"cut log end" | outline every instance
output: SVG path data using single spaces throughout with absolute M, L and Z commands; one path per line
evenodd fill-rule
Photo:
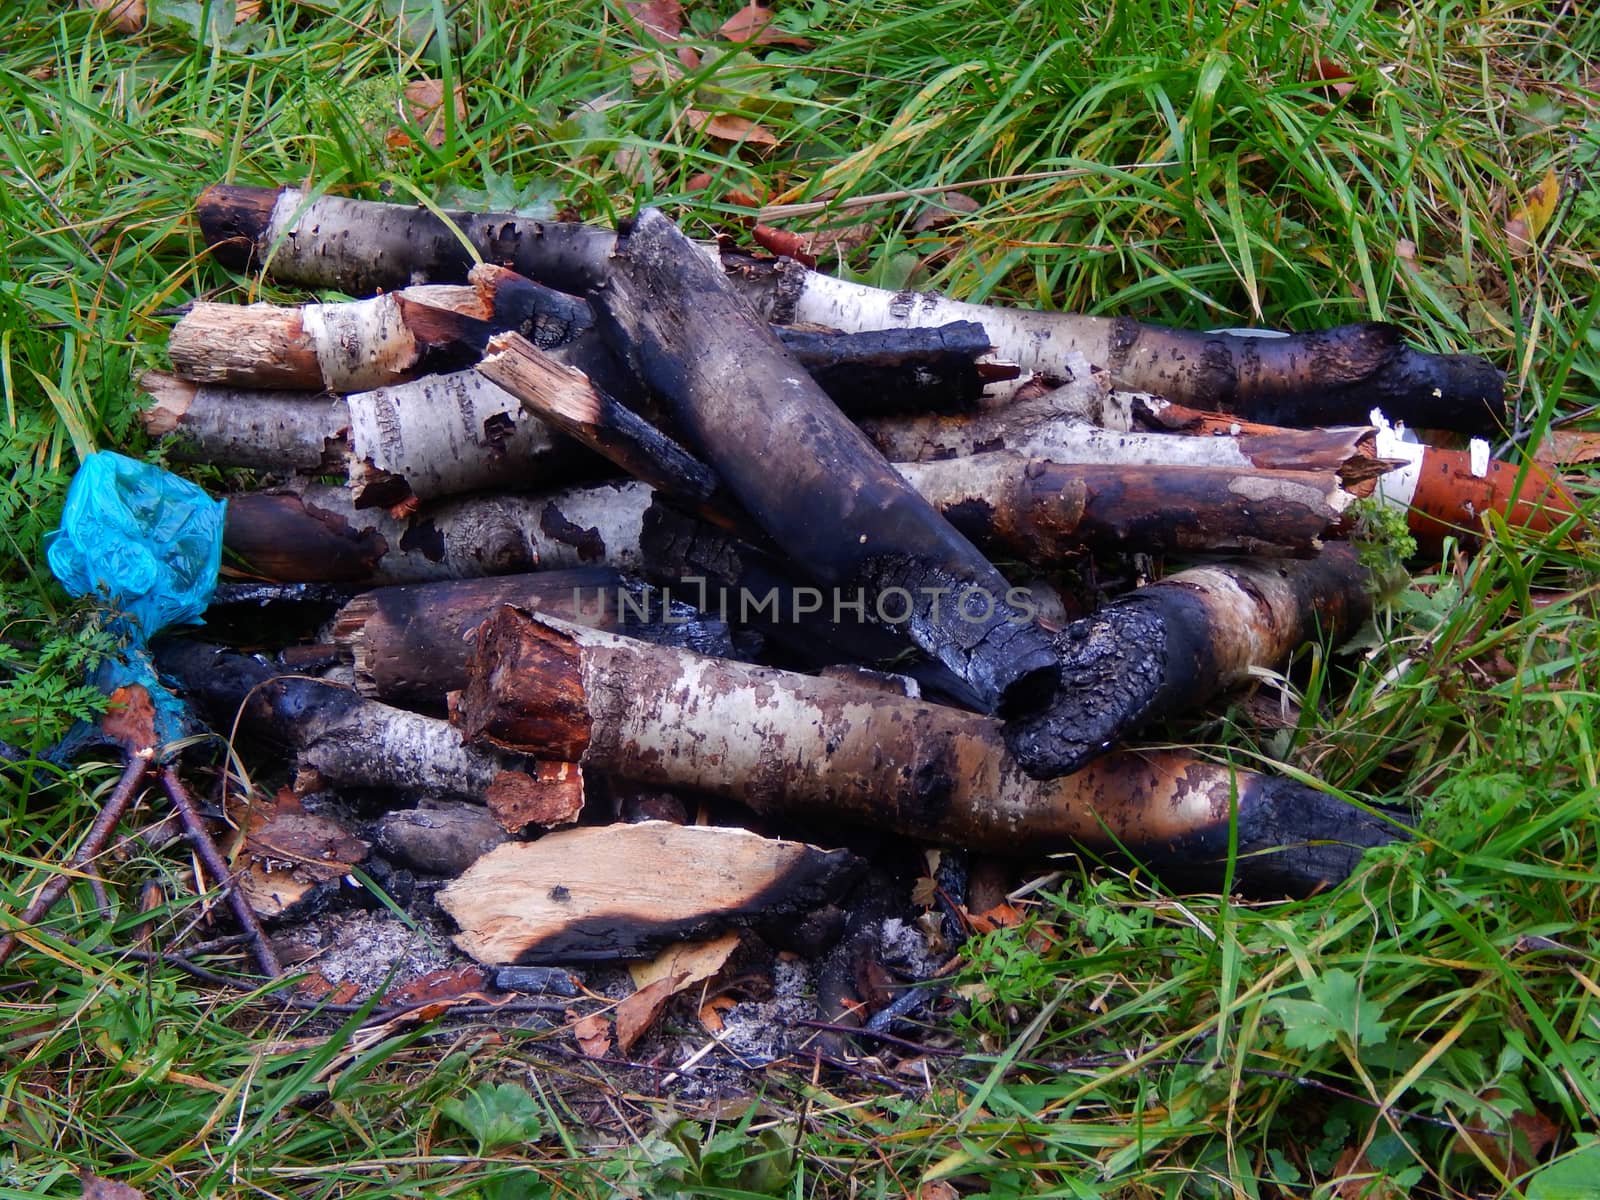
M 526 611 L 507 604 L 481 626 L 468 685 L 454 704 L 453 719 L 468 739 L 504 747 L 537 745 L 546 755 L 577 762 L 590 742 L 591 728 L 582 675 L 581 652 L 570 636 L 540 621 L 529 619 Z
M 215 184 L 205 189 L 197 200 L 196 213 L 204 238 L 217 261 L 230 271 L 243 272 L 249 269 L 259 252 L 260 242 L 270 225 L 274 209 L 284 189 L 222 184 Z
M 164 371 L 149 371 L 140 376 L 136 385 L 151 401 L 150 405 L 138 414 L 148 436 L 160 437 L 172 434 L 178 429 L 183 417 L 193 404 L 197 393 L 196 385 Z

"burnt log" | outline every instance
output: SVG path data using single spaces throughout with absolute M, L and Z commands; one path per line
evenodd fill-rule
M 155 642 L 155 662 L 209 724 L 225 737 L 234 729 L 277 750 L 291 751 L 297 763 L 335 784 L 482 801 L 488 788 L 504 776 L 527 776 L 528 766 L 522 759 L 464 745 L 457 730 L 447 722 L 369 700 L 348 687 L 304 676 L 282 674 L 254 657 L 193 641 L 166 639 Z
M 467 735 L 481 743 L 559 758 L 626 779 L 731 797 L 769 815 L 845 821 L 968 848 L 1034 855 L 1079 845 L 1105 854 L 1121 848 L 1150 863 L 1222 881 L 1232 826 L 1236 835 L 1235 881 L 1251 892 L 1301 894 L 1338 882 L 1352 872 L 1364 848 L 1394 840 L 1391 822 L 1304 785 L 1208 762 L 1187 751 L 1124 750 L 1102 757 L 1075 774 L 1045 782 L 1030 778 L 1006 751 L 1001 723 L 972 714 L 838 681 L 731 663 L 535 618 L 508 606 L 482 629 L 472 682 L 461 697 L 455 716 Z
M 680 428 L 757 523 L 803 570 L 824 583 L 878 597 L 892 590 L 907 597 L 909 638 L 970 685 L 984 711 L 1026 711 L 1045 703 L 1060 673 L 1043 632 L 1005 599 L 1009 585 L 987 560 L 906 483 L 798 366 L 731 288 L 721 271 L 661 213 L 646 209 L 613 254 L 606 284 L 592 295 L 605 333 L 621 355 L 665 401 Z M 745 399 L 753 393 L 763 400 L 759 413 Z M 985 613 L 974 615 L 973 596 L 984 601 Z
M 641 568 L 640 525 L 652 497 L 645 485 L 630 481 L 598 484 L 545 494 L 474 496 L 437 501 L 398 515 L 381 508 L 356 509 L 348 488 L 301 482 L 275 491 L 230 497 L 225 517 L 224 546 L 235 567 L 273 580 L 394 584 L 606 565 L 627 571 Z
M 1280 669 L 1295 651 L 1312 639 L 1344 640 L 1371 614 L 1372 582 L 1351 546 L 1333 543 L 1309 559 L 1208 565 L 1187 570 L 1120 597 L 1055 635 L 1062 668 L 1062 686 L 1047 711 L 1015 720 L 1006 729 L 1006 745 L 1024 770 L 1041 780 L 1078 769 L 1162 716 L 1196 710 L 1212 697 L 1246 680 L 1255 668 Z
M 385 587 L 354 597 L 335 614 L 327 637 L 351 658 L 356 691 L 392 704 L 428 711 L 444 711 L 447 694 L 464 687 L 477 629 L 500 605 L 511 604 L 595 628 L 608 629 L 659 644 L 681 646 L 724 657 L 736 656 L 726 622 L 705 616 L 689 605 L 610 568 L 590 568 Z
M 1415 426 L 1491 434 L 1507 425 L 1503 372 L 1477 356 L 1429 354 L 1410 346 L 1392 324 L 1368 323 L 1277 336 L 1175 330 L 1134 320 L 971 305 L 929 293 L 893 292 L 828 277 L 787 259 L 767 263 L 728 253 L 722 263 L 750 302 L 770 321 L 860 331 L 972 321 L 983 325 L 998 356 L 1032 373 L 1063 380 L 1075 355 L 1105 371 L 1115 387 L 1278 424 L 1328 425 L 1364 421 L 1372 406 Z M 220 261 L 236 271 L 268 263 L 278 281 L 365 295 L 423 282 L 463 282 L 475 260 L 500 263 L 562 291 L 582 295 L 605 280 L 614 237 L 608 230 L 504 215 L 432 211 L 424 208 L 309 195 L 296 190 L 213 185 L 196 202 L 202 233 Z

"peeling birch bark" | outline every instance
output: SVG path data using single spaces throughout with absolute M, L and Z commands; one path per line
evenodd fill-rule
M 543 423 L 525 416 L 518 401 L 471 369 L 331 399 L 292 392 L 242 391 L 191 384 L 154 371 L 141 378 L 140 387 L 156 401 L 140 415 L 149 434 L 171 440 L 174 454 L 182 460 L 319 474 L 345 473 L 358 507 L 395 504 L 495 488 L 518 490 L 571 478 L 597 461 L 571 442 L 558 439 Z
M 759 262 L 731 254 L 722 261 L 747 298 L 768 320 L 859 331 L 971 321 L 983 324 L 998 357 L 1050 378 L 1070 378 L 1064 364 L 1077 354 L 1106 371 L 1115 387 L 1278 424 L 1328 425 L 1360 422 L 1374 405 L 1415 426 L 1494 433 L 1507 424 L 1503 373 L 1478 356 L 1427 354 L 1405 344 L 1400 329 L 1375 322 L 1281 336 L 1173 330 L 1132 320 L 972 305 L 928 293 L 892 292 L 838 280 L 786 260 Z M 422 282 L 461 282 L 475 259 L 508 265 L 561 291 L 584 295 L 604 280 L 614 236 L 608 231 L 493 214 L 446 213 L 446 222 L 421 208 L 304 195 L 298 190 L 213 185 L 196 202 L 202 230 L 218 259 L 235 271 L 266 261 L 279 281 L 366 294 Z
M 1296 650 L 1315 637 L 1344 641 L 1371 613 L 1371 581 L 1351 546 L 1331 543 L 1313 558 L 1262 563 L 1220 563 L 1186 570 L 1117 598 L 1092 615 L 1068 626 L 1056 636 L 1064 680 L 1052 705 L 1043 713 L 1016 720 L 1006 727 L 1006 745 L 1026 772 L 1040 779 L 1079 769 L 1162 716 L 1196 710 L 1214 696 L 1242 682 L 1256 669 L 1281 669 Z
M 1188 437 L 1157 433 L 1119 432 L 1102 427 L 1106 418 L 1095 413 L 1098 384 L 1093 380 L 1053 391 L 1045 396 L 970 415 L 872 418 L 860 421 L 861 427 L 886 456 L 895 462 L 927 462 L 1000 450 L 1058 463 L 1132 467 L 1199 467 L 1241 470 L 1337 471 L 1347 486 L 1374 477 L 1390 465 L 1376 458 L 1376 427 L 1369 426 L 1303 430 L 1278 429 L 1271 433 L 1249 432 Z M 1095 414 L 1095 424 L 1084 418 Z
M 909 638 L 967 682 L 986 711 L 1020 711 L 1044 704 L 1059 675 L 1045 636 L 1005 600 L 1009 587 L 989 562 L 915 492 L 813 383 L 734 292 L 721 272 L 660 212 L 647 208 L 611 260 L 607 282 L 593 295 L 604 333 L 618 351 L 668 404 L 686 436 L 714 468 L 753 519 L 801 568 L 824 583 L 862 590 L 874 598 L 895 590 L 909 597 Z M 755 414 L 743 400 L 748 393 L 762 396 L 762 412 Z M 973 596 L 985 601 L 988 612 L 974 617 Z M 956 596 L 940 610 L 941 595 Z
M 764 813 L 854 823 L 974 849 L 1037 854 L 1076 845 L 1107 853 L 1119 845 L 1148 862 L 1221 882 L 1232 813 L 1237 813 L 1237 885 L 1253 892 L 1302 894 L 1336 883 L 1352 872 L 1364 848 L 1394 840 L 1396 829 L 1382 819 L 1303 785 L 1199 760 L 1189 752 L 1124 750 L 1104 757 L 1074 775 L 1043 782 L 1029 778 L 1006 751 L 1000 723 L 983 717 L 841 682 L 726 662 L 536 618 L 504 607 L 482 629 L 472 679 L 455 717 L 474 741 L 568 760 L 623 778 L 735 798 Z
M 463 744 L 459 732 L 447 722 L 363 698 L 348 687 L 297 675 L 281 675 L 255 658 L 202 643 L 167 639 L 155 643 L 155 662 L 163 674 L 177 682 L 186 697 L 220 734 L 229 735 L 237 723 L 247 734 L 294 753 L 297 762 L 336 784 L 482 801 L 487 789 L 506 773 L 526 774 L 523 760 Z
M 433 502 L 399 517 L 382 508 L 356 509 L 347 488 L 313 484 L 229 498 L 223 545 L 248 571 L 275 580 L 394 584 L 470 578 L 601 564 L 629 571 L 642 570 L 641 523 L 653 495 L 644 484 L 617 481 L 543 494 L 476 496 Z
M 358 392 L 471 366 L 492 334 L 509 330 L 521 333 L 543 348 L 567 345 L 592 326 L 592 314 L 586 301 L 559 293 L 502 268 L 481 265 L 470 271 L 471 286 L 420 285 L 362 300 L 288 307 L 265 304 L 236 305 L 198 302 L 173 327 L 167 349 L 178 376 L 193 382 L 247 388 Z
M 850 853 L 764 837 L 739 829 L 651 821 L 557 832 L 530 842 L 504 844 L 487 854 L 438 894 L 438 902 L 463 930 L 454 939 L 458 947 L 485 965 L 644 959 L 668 945 L 821 907 L 841 895 L 863 868 Z

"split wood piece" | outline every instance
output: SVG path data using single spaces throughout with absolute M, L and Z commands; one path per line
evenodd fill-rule
M 492 332 L 518 329 L 546 348 L 565 344 L 593 324 L 588 304 L 498 267 L 479 266 L 471 272 L 472 286 L 421 285 L 363 300 L 287 307 L 261 303 L 244 305 L 198 302 L 173 326 L 167 349 L 178 377 L 197 383 L 246 388 L 344 392 L 364 391 L 427 375 L 471 367 Z
M 1468 451 L 1442 449 L 1404 440 L 1400 431 L 1386 426 L 1380 429 L 1377 442 L 1384 457 L 1401 460 L 1404 465 L 1380 478 L 1377 492 L 1385 502 L 1406 509 L 1410 531 L 1429 545 L 1436 545 L 1448 535 L 1475 535 L 1482 532 L 1484 519 L 1490 512 L 1499 515 L 1509 526 L 1545 534 L 1577 514 L 1581 506 L 1559 478 L 1538 463 L 1529 461 L 1526 471 L 1514 464 L 1490 457 L 1488 445 L 1475 441 Z
M 1360 422 L 1374 405 L 1413 425 L 1490 434 L 1506 425 L 1503 373 L 1476 356 L 1426 354 L 1406 345 L 1396 327 L 1376 323 L 1274 337 L 1172 330 L 1135 321 L 964 304 L 931 294 L 887 291 L 832 278 L 785 259 L 772 264 L 724 254 L 723 265 L 766 319 L 856 331 L 973 321 L 983 325 L 998 357 L 1045 376 L 1067 378 L 1063 365 L 1076 353 L 1107 371 L 1115 387 L 1276 423 L 1321 425 Z M 610 231 L 499 214 L 435 213 L 423 208 L 308 195 L 298 190 L 213 185 L 196 202 L 202 233 L 220 261 L 235 271 L 266 264 L 279 282 L 368 294 L 423 282 L 462 282 L 476 259 L 507 265 L 560 291 L 583 295 L 606 278 L 614 238 Z
M 443 712 L 448 693 L 464 686 L 477 628 L 499 606 L 509 603 L 589 626 L 623 632 L 647 641 L 681 646 L 724 657 L 736 656 L 726 622 L 702 615 L 695 609 L 610 568 L 594 567 L 569 570 L 377 588 L 352 599 L 333 617 L 328 638 L 351 657 L 357 691 L 398 706 Z
M 438 894 L 438 902 L 463 930 L 453 940 L 468 955 L 485 964 L 593 961 L 646 958 L 670 944 L 820 907 L 844 892 L 863 865 L 849 852 L 766 838 L 741 829 L 647 822 L 575 829 L 496 848 Z
M 148 434 L 170 440 L 175 456 L 184 460 L 280 471 L 347 475 L 357 507 L 385 506 L 490 488 L 526 489 L 541 481 L 560 482 L 597 468 L 595 459 L 573 443 L 556 437 L 544 423 L 524 416 L 518 401 L 471 369 L 331 399 L 293 392 L 232 390 L 192 384 L 155 371 L 142 376 L 140 386 L 155 402 L 140 415 Z
M 1203 332 L 1148 325 L 1128 317 L 1110 318 L 966 304 L 933 293 L 891 292 L 822 275 L 790 260 L 753 264 L 734 272 L 745 295 L 770 321 L 798 321 L 849 330 L 935 325 L 966 319 L 983 324 L 999 356 L 1016 362 L 1025 370 L 1063 378 L 1067 356 L 1080 355 L 1106 372 L 1113 387 L 1275 424 L 1306 427 L 1361 422 L 1375 405 L 1397 420 L 1424 427 L 1491 435 L 1507 425 L 1503 372 L 1478 356 L 1431 354 L 1409 346 L 1397 326 L 1374 322 L 1289 334 L 1260 331 Z
M 272 492 L 230 497 L 225 515 L 224 547 L 247 571 L 275 580 L 390 584 L 466 578 L 602 564 L 629 571 L 641 570 L 640 525 L 653 495 L 645 485 L 629 481 L 530 495 L 473 496 L 433 502 L 400 517 L 380 508 L 356 509 L 347 488 L 304 483 Z
M 521 402 L 524 411 L 609 459 L 637 479 L 692 504 L 705 505 L 719 489 L 717 474 L 627 407 L 593 384 L 585 373 L 555 360 L 517 333 L 503 333 L 491 338 L 477 371 Z
M 458 732 L 449 723 L 364 698 L 347 687 L 304 676 L 281 675 L 253 657 L 193 641 L 163 640 L 156 644 L 156 665 L 180 686 L 187 698 L 218 733 L 227 738 L 236 724 L 245 734 L 294 753 L 297 761 L 335 784 L 482 801 L 488 788 L 506 775 L 528 778 L 527 763 L 464 745 Z
M 1370 615 L 1372 583 L 1352 546 L 1335 543 L 1309 559 L 1208 565 L 1184 571 L 1115 599 L 1092 615 L 1069 625 L 1055 637 L 1062 665 L 1062 687 L 1046 712 L 1012 722 L 1006 729 L 1006 745 L 1026 772 L 1041 780 L 1079 769 L 1162 716 L 1197 711 L 1208 699 L 1246 680 L 1256 669 L 1281 669 L 1295 651 L 1314 637 L 1343 641 Z
M 1039 564 L 1061 563 L 1088 549 L 1111 552 L 1242 551 L 1276 554 L 1312 552 L 1352 498 L 1333 471 L 1279 471 L 1225 467 L 1122 467 L 1059 463 L 1001 452 L 933 462 L 898 464 L 899 472 L 959 530 L 992 555 Z
M 1365 848 L 1395 839 L 1392 823 L 1302 784 L 1212 764 L 1184 751 L 1118 751 L 1075 774 L 1043 783 L 1030 778 L 1006 751 L 999 721 L 832 680 L 727 662 L 536 618 L 508 606 L 482 629 L 471 683 L 461 698 L 456 717 L 469 737 L 495 745 L 580 762 L 585 768 L 657 785 L 690 788 L 740 800 L 762 813 L 864 824 L 913 837 L 984 850 L 1033 856 L 1076 844 L 1105 852 L 1120 846 L 1157 866 L 1175 866 L 1220 884 L 1229 838 L 1230 808 L 1237 811 L 1237 883 L 1258 893 L 1307 893 L 1347 877 Z
M 858 589 L 875 598 L 896 589 L 910 598 L 907 635 L 971 687 L 984 711 L 1028 711 L 1046 703 L 1060 673 L 1044 633 L 1005 600 L 1008 583 L 982 555 L 912 489 L 817 387 L 734 291 L 720 270 L 659 211 L 646 208 L 613 255 L 606 284 L 592 295 L 603 330 L 621 355 L 666 402 L 678 424 L 755 521 L 806 572 L 826 584 Z M 982 599 L 987 612 L 975 615 L 972 597 Z M 759 412 L 748 401 L 760 397 Z
M 1059 463 L 1133 467 L 1203 467 L 1242 470 L 1335 471 L 1346 488 L 1359 489 L 1395 463 L 1377 457 L 1375 426 L 1301 430 L 1273 428 L 1271 432 L 1245 432 L 1204 437 L 1184 437 L 1142 432 L 1115 432 L 1083 419 L 1085 391 L 1092 392 L 1092 385 L 1073 385 L 1041 397 L 966 416 L 932 416 L 865 419 L 860 424 L 877 447 L 893 462 L 925 462 L 1002 450 Z
M 236 887 L 256 917 L 271 921 L 306 918 L 336 902 L 351 870 L 366 862 L 372 846 L 327 815 L 307 812 L 292 790 L 285 787 L 270 799 L 253 800 L 242 815 L 242 838 L 233 859 L 238 871 Z

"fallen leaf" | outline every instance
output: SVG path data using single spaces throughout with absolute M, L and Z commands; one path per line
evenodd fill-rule
M 789 256 L 806 265 L 814 267 L 818 260 L 832 257 L 841 259 L 870 240 L 877 232 L 877 226 L 871 223 L 858 223 L 798 234 L 765 225 L 757 225 L 751 233 L 755 240 L 770 252 Z
M 1530 252 L 1553 216 L 1560 196 L 1560 180 L 1552 165 L 1538 184 L 1529 192 L 1522 205 L 1513 212 L 1504 230 L 1513 249 L 1519 252 Z
M 723 1015 L 738 1004 L 735 998 L 726 994 L 720 994 L 707 1000 L 700 1006 L 697 1016 L 703 1028 L 713 1035 L 720 1034 L 724 1028 Z
M 1529 1112 L 1519 1112 L 1509 1118 L 1506 1131 L 1486 1134 L 1458 1133 L 1453 1140 L 1452 1147 L 1457 1153 L 1471 1154 L 1473 1146 L 1502 1172 L 1512 1176 L 1520 1176 L 1537 1165 L 1543 1153 L 1560 1133 L 1559 1127 L 1537 1109 Z M 1483 1093 L 1482 1100 L 1492 1102 L 1502 1095 L 1497 1088 Z
M 609 1053 L 611 1042 L 610 1024 L 603 1015 L 594 1014 L 573 1021 L 571 1027 L 581 1051 L 587 1056 L 593 1058 L 601 1058 Z
M 147 8 L 145 0 L 89 0 L 89 6 L 101 13 L 116 30 L 123 33 L 138 33 L 147 21 Z
M 725 113 L 716 113 L 695 109 L 687 109 L 684 115 L 693 129 L 715 139 L 735 143 L 774 147 L 780 144 L 778 138 L 769 130 L 749 118 Z
M 1536 461 L 1544 464 L 1558 466 L 1588 463 L 1600 460 L 1600 432 L 1593 432 L 1558 430 L 1548 434 L 1533 451 L 1533 456 Z
M 462 1000 L 468 993 L 479 993 L 488 983 L 487 973 L 477 966 L 468 965 L 456 968 L 442 968 L 428 973 L 386 996 L 387 1003 L 394 1005 L 412 1005 L 425 1003 Z
M 625 9 L 639 22 L 666 40 L 675 40 L 680 36 L 683 28 L 683 8 L 679 0 L 626 0 Z
M 739 931 L 730 931 L 712 939 L 690 943 L 682 943 L 672 946 L 652 960 L 629 965 L 629 973 L 636 987 L 641 989 L 663 978 L 681 977 L 680 990 L 712 978 L 718 973 L 741 942 Z
M 774 14 L 771 8 L 754 0 L 729 18 L 718 30 L 718 36 L 732 42 L 759 45 L 780 45 L 803 49 L 810 49 L 815 44 L 804 37 L 790 33 L 772 25 Z
M 1326 83 L 1329 89 L 1342 99 L 1351 95 L 1356 89 L 1356 84 L 1349 79 L 1353 73 L 1348 67 L 1334 59 L 1318 55 L 1313 59 L 1312 70 L 1317 79 Z
M 446 134 L 446 125 L 443 107 L 443 81 L 438 79 L 425 79 L 408 84 L 404 89 L 403 98 L 406 113 L 413 124 L 422 129 L 427 143 L 435 148 L 443 147 Z M 466 121 L 468 115 L 464 88 L 458 84 L 454 90 L 454 110 L 458 127 Z M 398 131 L 403 137 L 403 131 L 391 130 L 391 136 Z
M 941 1180 L 927 1182 L 920 1185 L 916 1194 L 916 1200 L 958 1200 L 959 1194 L 951 1184 Z
M 615 1011 L 617 1045 L 622 1054 L 626 1054 L 655 1021 L 664 1007 L 682 986 L 684 977 L 680 974 L 659 978 L 639 989 L 619 1003 Z
M 87 1169 L 82 1169 L 79 1174 L 83 1200 L 144 1200 L 144 1192 L 125 1184 L 100 1177 Z
M 1378 1171 L 1369 1161 L 1359 1146 L 1350 1146 L 1341 1155 L 1334 1167 L 1331 1196 L 1338 1200 L 1407 1200 L 1404 1192 L 1381 1177 Z
M 115 689 L 111 694 L 107 711 L 102 721 L 102 726 L 105 733 L 131 752 L 151 748 L 156 740 L 154 724 L 155 712 L 150 696 L 143 686 L 132 684 Z
M 1008 903 L 1003 902 L 982 913 L 970 915 L 969 920 L 974 932 L 980 934 L 990 933 L 997 929 L 1013 927 L 1021 924 L 1024 915 L 1020 910 Z
M 243 820 L 244 837 L 235 858 L 239 888 L 259 916 L 279 918 L 307 900 L 319 887 L 340 879 L 369 856 L 370 844 L 354 835 L 330 818 L 307 813 L 292 789 L 284 788 L 268 803 L 251 803 Z
M 945 191 L 924 205 L 913 223 L 913 231 L 920 233 L 952 224 L 960 220 L 962 216 L 974 214 L 981 210 L 980 203 L 962 191 Z

